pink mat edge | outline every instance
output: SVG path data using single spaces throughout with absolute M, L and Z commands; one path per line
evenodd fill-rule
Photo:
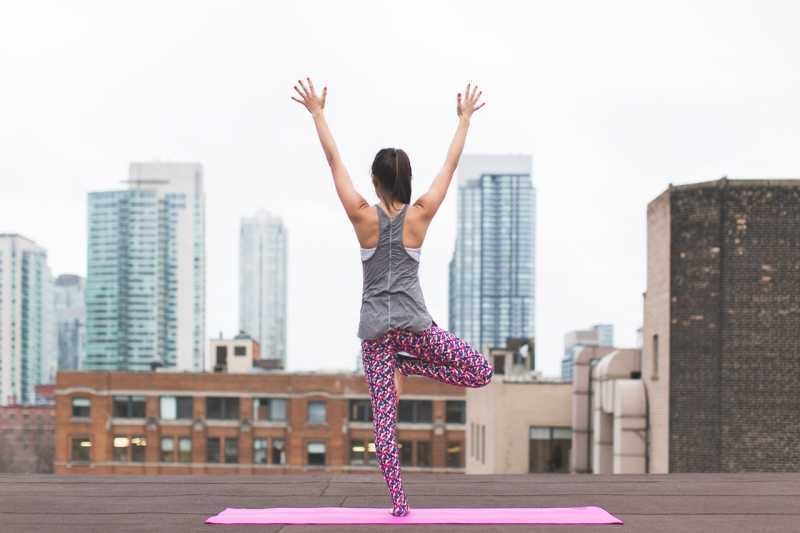
M 622 525 L 624 522 L 601 507 L 595 506 L 584 506 L 586 507 L 519 508 L 415 508 L 427 511 L 498 511 L 502 512 L 512 510 L 518 511 L 529 510 L 537 512 L 551 512 L 582 513 L 587 514 L 595 520 L 571 521 L 566 518 L 560 518 L 556 521 L 550 520 L 531 521 L 523 522 L 519 521 L 507 522 L 500 521 L 488 522 L 441 521 L 433 522 L 419 522 L 408 520 L 411 516 L 399 517 L 392 517 L 388 509 L 369 507 L 360 508 L 332 507 L 280 507 L 255 509 L 251 508 L 226 508 L 221 512 L 206 519 L 205 523 L 215 525 L 241 525 L 294 524 L 333 525 L 352 524 L 362 525 L 375 524 L 466 524 L 471 523 L 475 524 L 544 525 Z M 295 512 L 301 510 L 319 512 L 325 510 L 356 512 L 368 510 L 373 515 L 377 510 L 387 514 L 379 517 L 377 521 L 362 522 L 358 521 L 347 522 L 343 521 L 320 522 L 316 521 L 283 521 L 276 519 L 269 521 L 247 521 L 263 513 L 273 511 L 279 514 L 285 512 Z M 236 518 L 229 516 L 239 514 Z

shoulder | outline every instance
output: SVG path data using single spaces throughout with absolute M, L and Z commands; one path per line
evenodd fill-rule
M 348 216 L 353 224 L 360 224 L 377 220 L 378 214 L 374 206 L 365 202 L 349 212 L 348 211 Z

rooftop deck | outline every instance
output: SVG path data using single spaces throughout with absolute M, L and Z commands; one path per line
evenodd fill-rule
M 600 506 L 623 520 L 626 524 L 601 526 L 449 525 L 402 526 L 402 531 L 451 533 L 455 531 L 494 532 L 645 532 L 777 532 L 800 531 L 800 474 L 695 474 L 595 476 L 585 475 L 477 475 L 404 473 L 410 507 L 535 507 Z M 220 476 L 96 476 L 0 475 L 0 529 L 4 532 L 218 531 L 233 532 L 377 531 L 387 526 L 354 525 L 312 525 L 236 526 L 204 525 L 204 520 L 228 507 L 311 507 L 334 506 L 390 508 L 386 487 L 379 473 L 369 474 L 301 474 L 252 477 Z

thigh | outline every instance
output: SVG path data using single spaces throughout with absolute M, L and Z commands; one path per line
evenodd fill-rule
M 485 359 L 478 349 L 465 340 L 460 338 L 451 332 L 440 327 L 434 321 L 430 327 L 420 333 L 402 332 L 397 336 L 395 343 L 398 351 L 403 351 L 416 355 L 420 361 L 429 361 L 444 364 L 460 365 L 461 364 L 474 365 L 478 358 Z

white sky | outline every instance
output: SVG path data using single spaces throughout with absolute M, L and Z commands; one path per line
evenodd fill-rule
M 4 2 L 0 8 L 0 232 L 20 232 L 47 248 L 54 273 L 86 273 L 86 194 L 92 190 L 120 188 L 131 160 L 200 161 L 205 167 L 207 196 L 208 336 L 232 335 L 237 328 L 239 218 L 263 207 L 284 218 L 289 232 L 288 362 L 290 370 L 353 368 L 358 349 L 357 328 L 362 282 L 357 240 L 337 197 L 308 113 L 290 98 L 296 78 L 308 75 L 329 89 L 327 117 L 357 188 L 372 204 L 377 201 L 369 179 L 369 166 L 377 149 L 397 145 L 410 153 L 418 197 L 438 170 L 456 125 L 455 95 L 470 80 L 478 83 L 488 104 L 474 116 L 465 153 L 532 153 L 537 200 L 537 359 L 545 374 L 558 375 L 564 332 L 599 322 L 614 323 L 618 345 L 632 346 L 642 319 L 642 293 L 645 288 L 645 204 L 672 183 L 731 177 L 800 177 L 800 40 L 798 3 L 756 1 L 494 2 L 194 2 Z M 447 265 L 455 245 L 455 180 L 425 240 L 419 277 L 430 311 L 440 325 L 447 325 Z

